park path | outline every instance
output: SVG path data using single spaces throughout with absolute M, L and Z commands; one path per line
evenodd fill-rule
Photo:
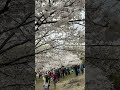
M 69 79 L 59 83 L 56 85 L 58 86 L 56 90 L 84 90 L 85 83 L 84 85 L 85 81 L 85 78 L 84 77 L 86 76 L 82 75 L 77 77 L 71 78 L 69 78 Z
M 53 83 L 52 85 L 51 83 L 50 90 L 84 90 L 85 82 L 85 75 L 84 74 L 82 75 L 78 75 L 80 76 L 76 77 L 73 75 L 71 75 L 64 78 L 66 79 L 63 79 L 58 82 L 56 87 L 58 88 L 54 89 L 53 87 Z M 43 90 L 42 83 L 42 81 L 38 81 L 40 82 L 37 82 L 36 86 L 34 87 L 36 87 L 35 90 Z

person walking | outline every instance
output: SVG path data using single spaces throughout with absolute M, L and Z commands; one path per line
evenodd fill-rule
M 67 68 L 64 68 L 65 73 L 66 77 L 68 73 L 67 72 Z
M 70 75 L 70 70 L 68 66 L 67 69 L 67 74 Z
M 45 79 L 45 74 L 43 74 L 43 81 L 45 85 L 46 77 Z
M 62 74 L 62 78 L 64 78 L 65 74 L 65 69 L 63 65 L 61 68 Z
M 42 75 L 40 71 L 39 72 L 39 79 L 40 79 Z
M 75 75 L 78 76 L 78 69 L 76 64 L 74 67 L 74 69 Z
M 62 78 L 62 68 L 59 69 L 60 73 L 60 78 Z
M 57 76 L 57 77 L 58 82 L 60 78 L 60 74 L 59 67 L 56 72 Z
M 46 78 L 44 85 L 43 83 L 44 90 L 49 90 L 49 86 L 51 85 L 49 85 L 47 77 Z
M 51 72 L 49 70 L 47 76 L 48 74 L 48 82 L 50 85 L 51 77 Z
M 80 68 L 78 64 L 77 67 L 78 74 L 80 74 Z
M 56 89 L 57 77 L 56 73 L 55 72 L 54 70 L 53 73 L 52 77 L 53 77 L 54 89 Z
M 81 73 L 84 74 L 84 64 L 81 64 L 81 68 L 80 66 L 81 70 Z

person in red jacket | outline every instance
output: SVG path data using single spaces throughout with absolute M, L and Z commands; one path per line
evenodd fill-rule
M 52 77 L 53 77 L 54 88 L 56 88 L 57 78 L 57 76 L 54 70 L 53 73 Z

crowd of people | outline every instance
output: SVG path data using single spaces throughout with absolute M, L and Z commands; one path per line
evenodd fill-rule
M 51 81 L 53 82 L 54 86 L 54 88 L 56 88 L 56 84 L 60 79 L 61 78 L 65 78 L 65 76 L 67 76 L 71 74 L 72 73 L 74 73 L 76 77 L 77 76 L 80 74 L 84 74 L 84 70 L 85 66 L 84 64 L 79 64 L 81 65 L 74 65 L 70 67 L 66 67 L 62 66 L 61 68 L 57 68 L 57 69 L 54 68 L 48 71 L 43 73 L 41 72 L 39 72 L 39 79 L 43 79 L 44 83 L 43 84 L 44 90 L 49 90 L 50 85 Z

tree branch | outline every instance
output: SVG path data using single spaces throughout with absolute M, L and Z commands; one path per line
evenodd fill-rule
M 47 22 L 43 22 L 42 24 L 46 24 L 57 23 L 59 21 L 45 21 Z M 73 20 L 67 21 L 70 23 L 82 21 L 86 20 L 84 19 L 79 19 L 77 20 Z
M 30 41 L 31 40 L 26 40 L 20 43 L 17 43 L 5 49 L 0 51 L 0 55 L 1 54 L 7 51 L 20 45 L 22 45 Z
M 11 33 L 4 41 L 1 45 L 0 48 L 0 50 L 4 47 L 9 40 L 13 37 L 14 34 L 15 36 L 15 33 Z
M 0 11 L 0 15 L 6 12 L 7 10 L 8 12 L 9 7 L 8 7 L 11 1 L 12 0 L 7 0 L 5 5 Z

